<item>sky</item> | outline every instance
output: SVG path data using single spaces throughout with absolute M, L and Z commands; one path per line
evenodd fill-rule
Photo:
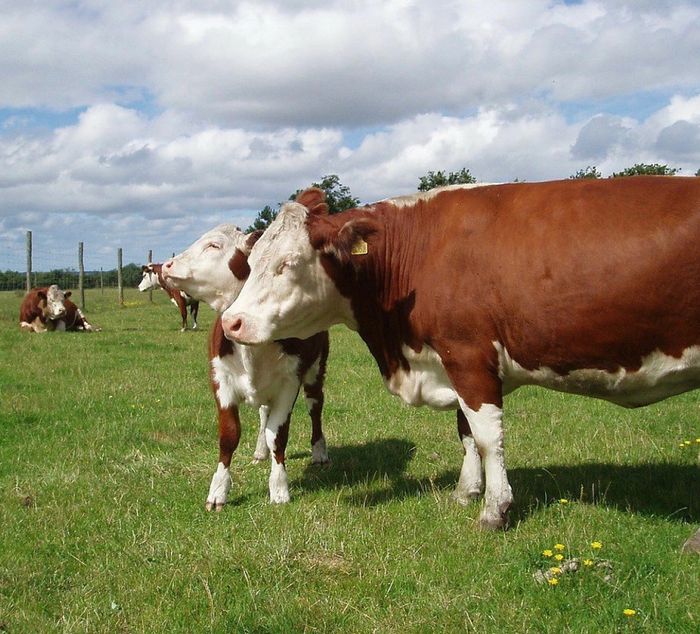
M 114 268 L 118 246 L 124 249 L 124 262 L 144 262 L 149 248 L 158 262 L 181 250 L 218 223 L 231 222 L 245 228 L 266 204 L 275 207 L 292 193 L 332 173 L 363 203 L 416 191 L 420 177 L 432 170 L 457 171 L 465 167 L 481 182 L 533 181 L 566 178 L 590 165 L 606 175 L 638 163 L 662 163 L 690 177 L 700 168 L 700 0 L 488 0 L 252 0 L 25 0 L 0 1 L 0 270 L 24 270 L 25 231 L 33 231 L 35 270 L 76 266 L 77 241 L 84 241 L 87 268 Z

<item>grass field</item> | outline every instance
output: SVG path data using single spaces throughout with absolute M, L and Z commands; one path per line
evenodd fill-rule
M 203 505 L 218 455 L 214 406 L 207 380 L 206 338 L 214 313 L 202 306 L 200 331 L 180 333 L 178 311 L 158 292 L 153 305 L 135 291 L 127 291 L 125 308 L 117 309 L 114 291 L 88 292 L 88 316 L 103 332 L 32 335 L 18 331 L 19 294 L 0 292 L 0 632 L 353 632 L 700 632 L 700 556 L 680 555 L 680 546 L 700 523 L 697 459 L 700 433 L 700 391 L 631 412 L 599 401 L 525 388 L 506 398 L 507 467 L 516 499 L 509 532 L 485 533 L 476 529 L 478 507 L 462 508 L 449 500 L 462 460 L 453 414 L 405 407 L 385 391 L 370 355 L 356 335 L 342 328 L 332 330 L 324 421 L 332 464 L 327 468 L 310 466 L 309 424 L 301 399 L 295 410 L 288 450 L 291 504 L 272 507 L 267 502 L 268 465 L 251 464 L 258 414 L 243 409 L 244 436 L 233 462 L 231 503 L 220 513 L 206 513 Z M 555 565 L 543 550 L 592 561 L 575 572 L 557 575 L 558 585 L 536 583 L 534 575 Z

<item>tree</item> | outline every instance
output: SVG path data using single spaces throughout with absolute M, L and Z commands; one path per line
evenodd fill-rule
M 325 193 L 329 209 L 329 214 L 334 214 L 360 205 L 360 200 L 352 196 L 350 190 L 347 186 L 341 184 L 338 175 L 327 175 L 322 178 L 321 183 L 312 183 L 311 186 L 321 188 Z M 281 202 L 276 209 L 271 208 L 269 205 L 259 212 L 254 221 L 246 230 L 247 233 L 255 230 L 266 229 L 274 220 L 278 214 L 282 204 Z M 295 200 L 297 195 L 303 190 L 299 190 L 290 196 L 288 200 Z
M 638 175 L 666 175 L 671 176 L 676 174 L 680 170 L 676 168 L 670 168 L 666 165 L 654 164 L 643 164 L 641 163 L 625 169 L 621 172 L 613 173 L 610 178 L 633 176 Z
M 570 176 L 570 179 L 597 179 L 602 178 L 601 172 L 597 170 L 596 166 L 588 166 L 584 169 L 579 169 L 574 175 Z
M 418 187 L 418 191 L 428 191 L 437 187 L 458 184 L 471 184 L 477 182 L 476 178 L 470 173 L 469 169 L 463 168 L 457 172 L 450 172 L 447 174 L 443 171 L 436 171 L 438 172 L 429 171 L 427 175 L 420 178 Z
M 700 169 L 698 169 L 695 174 L 696 177 L 700 177 Z

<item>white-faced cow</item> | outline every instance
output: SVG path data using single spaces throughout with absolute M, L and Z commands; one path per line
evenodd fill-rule
M 218 411 L 219 427 L 219 464 L 212 480 L 206 504 L 207 509 L 220 509 L 226 501 L 231 485 L 229 466 L 240 439 L 239 404 L 244 403 L 259 408 L 260 426 L 254 459 L 261 460 L 273 455 L 269 484 L 270 500 L 274 503 L 288 502 L 289 494 L 285 462 L 285 451 L 292 408 L 302 384 L 312 425 L 312 463 L 324 463 L 328 461 L 325 438 L 322 431 L 323 383 L 328 352 L 328 332 L 318 333 L 305 340 L 288 339 L 251 348 L 233 343 L 224 337 L 219 316 L 212 329 L 209 351 L 212 386 Z M 205 234 L 181 254 L 163 264 L 162 273 L 166 283 L 208 303 L 215 311 L 222 312 L 237 297 L 248 275 L 247 257 L 260 232 L 246 235 L 232 225 L 221 225 Z
M 307 337 L 340 322 L 359 332 L 375 358 L 389 390 L 413 405 L 425 404 L 441 409 L 458 407 L 458 427 L 465 453 L 455 497 L 465 503 L 480 494 L 485 471 L 485 503 L 479 520 L 484 527 L 504 527 L 512 495 L 505 468 L 502 420 L 503 395 L 526 383 L 596 397 L 629 407 L 641 406 L 700 386 L 700 178 L 634 177 L 630 178 L 446 188 L 328 216 L 321 191 L 312 189 L 285 205 L 249 255 L 250 276 L 237 300 L 222 315 L 225 336 L 250 346 L 285 337 Z
M 189 307 L 193 330 L 197 330 L 197 325 L 196 321 L 198 315 L 199 301 L 193 298 L 183 291 L 169 287 L 162 277 L 162 264 L 158 263 L 150 263 L 142 267 L 142 279 L 137 289 L 142 292 L 154 289 L 160 288 L 165 291 L 172 301 L 178 308 L 180 312 L 182 323 L 181 332 L 185 332 L 187 325 L 187 307 Z
M 72 291 L 63 291 L 56 285 L 32 289 L 26 294 L 20 307 L 20 329 L 32 332 L 63 331 L 88 331 L 97 330 L 86 319 L 78 307 L 69 298 Z

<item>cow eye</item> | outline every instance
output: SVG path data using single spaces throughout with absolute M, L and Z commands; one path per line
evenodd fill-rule
M 287 261 L 283 261 L 277 266 L 276 270 L 276 274 L 278 275 L 282 274 L 284 270 L 288 265 Z
M 209 243 L 206 248 L 208 249 L 212 248 L 213 249 L 219 250 L 221 249 L 221 245 L 219 243 L 211 242 L 213 243 Z

